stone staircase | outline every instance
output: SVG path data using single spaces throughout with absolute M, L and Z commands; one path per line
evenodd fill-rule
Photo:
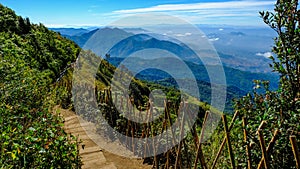
M 82 141 L 79 148 L 80 150 L 80 155 L 82 158 L 83 164 L 82 168 L 85 169 L 96 169 L 100 168 L 105 169 L 117 169 L 113 162 L 108 162 L 105 157 L 101 149 L 95 142 L 94 143 L 86 133 L 83 127 L 87 124 L 88 128 L 93 128 L 93 124 L 91 123 L 79 121 L 79 117 L 72 112 L 67 110 L 61 109 L 57 109 L 57 110 L 63 117 L 65 121 L 65 125 L 64 128 L 66 132 L 71 134 L 77 137 Z

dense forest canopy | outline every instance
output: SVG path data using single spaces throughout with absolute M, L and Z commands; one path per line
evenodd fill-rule
M 43 24 L 32 24 L 29 19 L 18 16 L 10 9 L 0 5 L 0 86 L 1 90 L 0 95 L 0 129 L 1 133 L 0 138 L 0 168 L 75 168 L 81 165 L 78 154 L 76 137 L 69 137 L 62 129 L 63 120 L 56 115 L 51 113 L 51 107 L 55 104 L 61 103 L 63 93 L 65 93 L 65 89 L 55 84 L 56 80 L 67 66 L 76 60 L 78 54 L 80 49 L 74 42 L 62 37 L 58 33 L 48 30 Z

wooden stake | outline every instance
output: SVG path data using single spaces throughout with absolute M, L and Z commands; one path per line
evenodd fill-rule
M 170 161 L 169 163 L 170 158 L 169 160 L 170 156 L 170 150 L 168 150 L 167 153 L 166 157 L 167 159 L 165 166 L 166 169 L 169 169 L 170 166 L 169 165 Z
M 226 138 L 224 138 L 221 144 L 217 154 L 215 158 L 213 163 L 212 168 L 213 169 L 215 168 L 217 161 L 221 153 L 221 151 L 222 151 L 226 141 Z M 238 113 L 240 112 L 236 111 L 233 117 L 230 125 L 228 130 L 230 131 L 232 129 L 234 122 L 238 116 L 240 114 Z
M 196 156 L 194 164 L 194 169 L 198 168 L 197 167 L 198 159 L 199 157 L 200 159 L 201 167 L 205 169 L 207 168 L 204 157 L 201 145 L 202 144 L 203 134 L 203 133 L 205 129 L 204 126 L 205 128 L 205 123 L 206 123 L 209 112 L 207 111 L 204 118 L 201 131 L 200 140 L 199 144 L 198 145 Z M 199 156 L 200 154 L 200 157 Z
M 186 117 L 188 118 L 187 123 L 188 121 L 188 126 L 193 136 L 195 148 L 196 153 L 198 148 L 199 142 L 199 140 L 198 135 L 196 129 L 196 125 L 194 124 L 192 124 L 191 119 L 192 119 L 190 110 L 186 108 L 186 115 L 187 115 Z M 181 103 L 180 106 L 182 103 L 181 101 Z
M 159 160 L 157 155 L 156 154 L 156 147 L 155 138 L 154 140 L 155 136 L 153 126 L 154 126 L 153 117 L 153 104 L 151 101 L 150 111 L 150 115 L 151 123 L 149 123 L 151 134 L 152 132 L 152 142 L 153 140 L 152 144 L 154 145 L 152 145 L 154 156 L 154 168 L 159 169 Z
M 292 148 L 294 155 L 296 163 L 296 167 L 299 168 L 300 166 L 300 155 L 299 150 L 297 144 L 296 137 L 293 135 L 294 136 L 290 136 L 290 141 L 292 145 Z
M 247 134 L 246 125 L 247 127 L 247 122 L 245 117 L 242 118 L 243 124 L 243 126 L 244 130 L 243 128 L 244 136 L 244 141 L 246 144 L 246 149 L 247 163 L 248 169 L 251 169 L 251 155 L 249 143 L 247 141 L 247 136 L 248 138 Z
M 270 166 L 268 159 L 268 154 L 266 150 L 265 140 L 264 140 L 262 131 L 260 128 L 257 132 L 259 139 L 260 143 L 263 156 L 264 160 L 264 163 L 265 169 L 268 169 Z
M 137 123 L 133 122 L 132 121 L 131 129 L 132 135 L 131 133 L 132 142 L 131 140 L 132 148 L 132 152 L 135 152 L 135 141 L 134 143 L 135 139 L 134 140 L 135 136 L 135 124 Z M 130 114 L 130 118 L 133 118 L 133 121 L 136 121 L 135 118 L 136 120 L 135 115 L 135 108 L 133 104 L 132 111 Z
M 167 114 L 168 122 L 171 127 L 173 124 L 171 119 L 171 115 L 169 109 L 170 105 L 171 106 L 169 101 L 168 100 L 166 105 Z M 174 130 L 171 130 L 172 137 L 171 135 L 172 139 L 172 143 L 174 147 L 175 145 L 175 150 L 176 152 L 176 148 L 175 144 L 176 146 L 175 142 L 176 143 L 175 139 L 175 135 Z M 183 106 L 186 107 L 187 105 L 187 101 L 186 104 Z M 180 110 L 182 108 L 181 106 Z
M 124 107 L 124 99 L 125 97 L 121 95 L 120 100 L 121 98 L 120 109 L 122 112 L 122 113 L 126 111 Z M 126 100 L 126 99 L 125 98 L 125 100 Z
M 115 96 L 114 101 L 114 105 L 117 105 L 117 100 L 118 102 L 117 98 L 118 96 L 117 92 L 114 92 L 114 98 Z
M 275 144 L 276 138 L 277 140 L 277 136 L 279 132 L 279 131 L 280 130 L 276 129 L 272 138 L 268 145 L 266 150 L 267 154 L 269 154 L 274 146 Z M 259 163 L 257 168 L 260 169 L 262 168 L 264 160 L 264 157 L 262 157 Z
M 183 141 L 184 140 L 180 141 L 178 146 L 176 159 L 175 166 L 176 169 L 180 167 L 178 167 L 179 163 L 179 160 L 182 147 L 182 143 Z M 184 122 L 185 118 L 185 111 L 183 111 L 182 116 L 182 118 L 180 130 L 180 138 L 183 138 Z
M 188 146 L 185 140 L 183 140 L 184 153 L 186 154 L 183 156 L 187 158 L 185 159 L 190 159 L 191 157 L 189 152 L 188 151 Z M 193 168 L 191 166 L 191 162 L 192 161 L 188 160 L 187 161 L 187 162 L 186 166 L 183 167 L 189 168 Z
M 222 117 L 224 125 L 224 129 L 227 142 L 228 150 L 230 157 L 231 163 L 231 167 L 234 169 L 235 169 L 235 165 L 234 156 L 232 149 L 230 140 L 230 136 L 229 129 L 228 130 L 226 115 L 223 115 Z
M 267 123 L 266 121 L 262 121 L 258 128 L 257 132 L 255 133 L 258 134 L 258 131 L 262 130 L 265 126 Z

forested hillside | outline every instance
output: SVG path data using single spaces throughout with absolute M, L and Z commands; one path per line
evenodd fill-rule
M 136 77 L 143 80 L 154 82 L 159 82 L 161 85 L 170 86 L 174 84 L 169 83 L 169 75 L 159 70 L 149 69 L 139 72 L 137 64 L 142 65 L 150 65 L 154 67 L 165 67 L 172 68 L 177 71 L 177 78 L 182 79 L 186 78 L 185 73 L 177 64 L 168 64 L 175 59 L 167 54 L 157 53 L 153 51 L 149 52 L 143 50 L 146 49 L 159 49 L 168 51 L 174 54 L 184 61 L 186 65 L 190 68 L 199 84 L 198 88 L 200 89 L 201 97 L 201 101 L 206 102 L 210 104 L 211 100 L 210 95 L 210 85 L 211 80 L 208 74 L 207 69 L 211 70 L 216 73 L 220 66 L 209 65 L 203 65 L 202 61 L 200 60 L 192 50 L 185 45 L 169 38 L 154 34 L 149 35 L 144 33 L 134 34 L 125 29 L 104 27 L 106 28 L 101 28 L 85 33 L 73 36 L 63 35 L 72 40 L 82 47 L 89 48 L 85 45 L 91 37 L 97 39 L 93 47 L 96 48 L 107 42 L 111 42 L 116 37 L 123 39 L 117 43 L 108 51 L 109 55 L 108 61 L 115 66 L 119 66 L 122 61 L 130 56 L 132 59 L 127 59 L 125 67 L 131 70 L 129 71 L 140 73 Z M 279 79 L 278 74 L 272 73 L 257 73 L 245 71 L 228 67 L 224 63 L 223 67 L 226 77 L 227 95 L 226 112 L 233 113 L 233 103 L 232 99 L 241 97 L 253 89 L 253 80 L 266 80 L 270 81 L 270 89 L 272 90 L 277 88 Z M 221 60 L 231 60 L 234 64 L 237 59 L 232 56 L 219 53 Z M 163 61 L 157 56 L 163 56 L 164 60 Z M 144 51 L 143 54 L 137 54 L 138 52 Z M 104 38 L 109 34 L 109 38 Z M 70 28 L 70 33 L 73 31 Z M 62 34 L 67 32 L 60 31 L 62 32 Z M 231 48 L 228 45 L 228 50 Z M 142 31 L 146 32 L 148 31 L 144 30 Z
M 78 168 L 81 164 L 78 154 L 77 143 L 75 136 L 68 136 L 62 129 L 62 119 L 55 114 L 52 114 L 51 109 L 53 105 L 62 103 L 63 98 L 66 93 L 65 88 L 56 83 L 57 79 L 66 67 L 76 60 L 78 54 L 80 49 L 76 44 L 69 40 L 60 36 L 57 32 L 49 31 L 43 24 L 32 24 L 28 18 L 25 19 L 17 15 L 10 9 L 5 7 L 0 4 L 0 90 L 0 129 L 1 133 L 0 138 L 0 168 Z
M 90 51 L 84 51 L 74 42 L 47 28 L 42 24 L 34 24 L 28 19 L 16 15 L 14 11 L 0 4 L 0 160 L 0 168 L 81 168 L 82 162 L 79 153 L 79 141 L 75 136 L 67 134 L 63 129 L 64 122 L 60 115 L 53 112 L 53 107 L 62 107 L 71 111 L 76 110 L 76 115 L 93 125 L 93 132 L 105 137 L 105 141 L 112 143 L 116 142 L 129 150 L 155 168 L 281 168 L 299 168 L 300 164 L 299 151 L 300 127 L 299 123 L 300 115 L 300 61 L 299 57 L 300 33 L 298 1 L 291 0 L 287 3 L 282 0 L 277 0 L 274 12 L 260 12 L 261 16 L 264 22 L 277 32 L 278 36 L 274 41 L 271 69 L 280 75 L 278 85 L 274 86 L 268 81 L 255 80 L 253 91 L 247 94 L 238 88 L 253 88 L 239 79 L 233 79 L 247 75 L 246 79 L 250 79 L 253 74 L 241 74 L 233 69 L 226 70 L 227 76 L 235 73 L 235 77 L 228 77 L 228 83 L 240 82 L 228 89 L 231 98 L 235 97 L 233 91 L 239 91 L 238 95 L 245 95 L 234 102 L 234 115 L 223 113 L 178 89 L 176 83 L 173 78 L 161 78 L 149 83 L 146 78 L 142 81 L 132 76 L 124 65 L 117 68 L 110 63 L 108 58 L 104 59 Z M 210 85 L 206 82 L 198 81 L 198 85 L 204 90 Z M 89 76 L 89 67 L 96 67 L 96 75 Z M 130 81 L 129 87 L 125 85 L 123 79 Z M 114 76 L 119 77 L 121 81 L 112 81 Z M 194 64 L 190 64 L 196 70 L 202 70 Z M 79 74 L 75 73 L 81 68 L 86 68 Z M 157 95 L 151 95 L 154 90 L 159 90 Z M 119 88 L 117 92 L 113 91 L 112 87 Z M 98 59 L 102 62 L 96 66 Z M 161 104 L 153 103 L 158 100 Z M 202 91 L 206 95 L 211 95 Z
M 20 168 L 24 167 L 29 168 L 78 168 L 81 164 L 78 147 L 78 140 L 73 136 L 68 135 L 62 130 L 63 121 L 58 115 L 52 113 L 53 106 L 58 105 L 67 108 L 73 108 L 71 99 L 72 75 L 74 64 L 79 54 L 97 56 L 89 51 L 85 52 L 81 50 L 79 46 L 73 42 L 63 37 L 58 33 L 47 29 L 43 24 L 32 24 L 29 19 L 18 16 L 10 9 L 0 5 L 0 42 L 1 46 L 0 51 L 0 84 L 1 88 L 0 101 L 0 129 L 2 133 L 0 136 L 0 167 L 5 168 L 9 168 L 13 167 Z M 130 95 L 135 98 L 133 103 L 136 105 L 145 104 L 148 100 L 148 96 L 151 90 L 158 89 L 165 91 L 168 99 L 172 100 L 178 104 L 178 91 L 174 89 L 170 89 L 157 85 L 148 83 L 133 79 L 131 83 L 130 91 Z M 96 79 L 96 93 L 100 93 L 109 89 L 111 79 L 116 68 L 104 60 L 100 64 Z M 121 129 L 125 127 L 126 123 L 120 123 L 123 119 L 111 108 L 109 103 L 107 107 L 99 107 L 99 109 L 106 109 L 105 113 L 108 118 L 112 115 L 116 118 L 110 120 L 112 126 Z M 203 104 L 201 110 L 203 117 L 203 111 L 210 107 Z M 161 125 L 159 121 L 157 125 Z

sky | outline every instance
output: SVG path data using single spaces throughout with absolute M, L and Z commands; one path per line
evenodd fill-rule
M 272 11 L 276 0 L 71 0 L 0 0 L 1 4 L 13 9 L 17 14 L 25 17 L 29 17 L 33 23 L 42 23 L 48 27 L 73 27 L 96 26 L 104 26 L 124 17 L 138 14 L 151 13 L 162 13 L 180 18 L 193 24 L 235 25 L 242 26 L 263 26 L 265 25 L 259 15 L 259 11 L 267 10 Z

